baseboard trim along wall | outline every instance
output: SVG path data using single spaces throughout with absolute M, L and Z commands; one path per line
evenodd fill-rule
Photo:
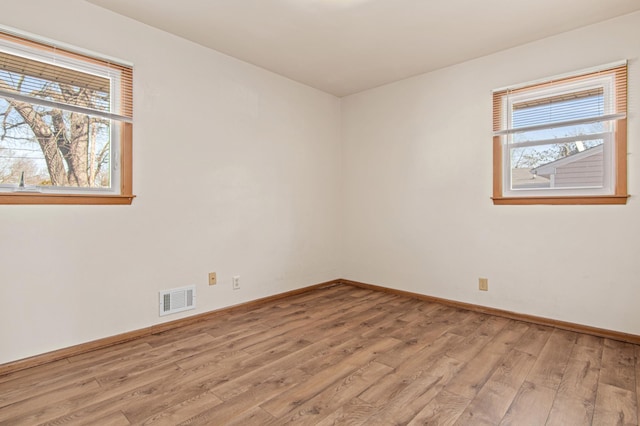
M 258 299 L 248 302 L 168 322 L 65 348 L 0 365 L 0 376 L 44 364 L 133 340 L 150 335 L 189 325 L 231 312 L 251 309 L 262 304 L 310 291 L 335 285 L 349 285 L 371 290 L 400 295 L 471 311 L 562 329 L 635 344 L 640 344 L 640 335 L 636 335 L 541 317 L 445 299 L 361 282 L 344 279 L 337 279 L 322 283 Z
M 498 316 L 507 318 L 561 329 L 575 332 L 588 334 L 596 336 L 640 345 L 640 335 L 626 333 L 605 329 L 536 316 L 524 314 L 493 308 L 446 299 L 385 287 L 348 280 L 340 279 L 340 283 L 359 287 L 372 290 L 407 296 L 430 302 L 438 303 L 453 307 L 476 312 Z

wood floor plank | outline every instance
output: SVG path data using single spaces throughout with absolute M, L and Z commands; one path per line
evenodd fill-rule
M 14 404 L 27 399 L 32 399 L 38 396 L 56 392 L 60 389 L 70 386 L 82 387 L 87 380 L 94 380 L 96 369 L 71 369 L 67 363 L 64 369 L 56 369 L 56 373 L 50 372 L 39 380 L 32 382 L 33 378 L 26 380 L 13 380 L 0 385 L 0 408 Z
M 19 383 L 19 385 L 26 384 L 31 384 L 37 382 L 43 377 L 47 377 L 56 374 L 56 371 L 65 371 L 69 364 L 69 358 L 59 360 L 38 366 L 42 368 L 31 368 L 20 370 L 4 375 L 0 375 L 0 390 L 8 388 L 10 386 L 15 386 L 15 383 Z M 4 384 L 10 382 L 14 382 L 14 384 L 4 386 Z
M 377 404 L 385 403 L 412 383 L 417 377 L 425 375 L 427 371 L 431 372 L 434 364 L 437 360 L 442 360 L 449 345 L 455 342 L 459 342 L 462 338 L 458 336 L 445 334 L 439 337 L 430 344 L 424 346 L 407 358 L 400 364 L 394 368 L 392 373 L 384 377 L 369 388 L 358 397 L 363 400 L 370 403 Z M 385 358 L 382 356 L 377 359 L 379 362 Z
M 170 380 L 164 380 L 153 383 L 145 387 L 136 389 L 135 395 L 143 394 L 145 398 L 130 397 L 120 401 L 119 405 L 124 414 L 134 425 L 142 422 L 146 419 L 157 415 L 183 402 L 197 397 L 212 385 L 210 379 L 202 379 L 194 375 L 183 374 L 175 377 Z
M 441 304 L 422 301 L 420 301 L 422 304 L 415 306 L 402 314 L 401 314 L 399 318 L 405 321 L 410 322 L 420 320 L 427 318 L 432 318 L 440 316 L 442 312 L 448 311 L 450 308 Z
M 169 407 L 168 408 L 146 418 L 140 424 L 145 426 L 152 425 L 173 425 L 182 422 L 203 411 L 205 411 L 222 403 L 222 400 L 215 395 L 211 391 L 203 392 Z
M 197 335 L 188 337 L 179 342 L 176 342 L 147 351 L 142 351 L 134 355 L 121 360 L 117 365 L 96 374 L 95 378 L 101 386 L 107 386 L 112 382 L 118 382 L 128 377 L 139 375 L 150 369 L 156 369 L 161 365 L 174 363 L 189 355 L 196 354 L 206 349 L 213 339 L 209 334 L 199 334 Z
M 380 400 L 376 402 L 376 409 L 370 415 L 366 422 L 369 425 L 398 424 L 405 424 L 409 421 L 429 402 L 439 393 L 443 386 L 441 377 L 433 376 L 427 374 L 423 372 L 412 379 L 410 383 L 386 401 Z
M 346 403 L 326 417 L 318 422 L 316 426 L 336 426 L 359 425 L 366 424 L 366 420 L 375 409 L 375 407 L 370 404 L 363 401 L 356 397 Z
M 370 339 L 378 337 L 384 337 L 389 335 L 391 330 L 396 330 L 399 328 L 405 327 L 407 323 L 405 321 L 397 319 L 396 314 L 390 314 L 387 312 L 380 312 L 379 314 L 360 323 L 360 328 L 362 329 L 361 336 L 366 339 Z
M 637 399 L 633 392 L 604 383 L 599 383 L 598 388 L 596 402 L 593 419 L 593 426 L 608 425 L 618 425 L 627 426 L 638 425 L 637 408 Z
M 237 393 L 246 382 L 254 385 L 257 378 L 271 377 L 275 371 L 283 370 L 287 367 L 293 370 L 294 365 L 283 366 L 281 360 L 301 350 L 307 350 L 303 343 L 297 340 L 288 345 L 283 345 L 276 350 L 251 355 L 243 352 L 221 358 L 201 360 L 192 368 L 186 368 L 179 364 L 180 369 L 190 376 L 198 377 L 202 380 L 206 379 L 206 389 L 215 389 L 218 396 L 224 399 L 230 398 L 224 393 L 224 389 L 231 389 L 230 392 Z
M 635 356 L 634 345 L 622 342 L 605 339 L 602 357 L 603 359 L 603 366 L 600 375 L 600 381 L 607 384 L 630 391 L 635 392 L 636 388 L 635 379 Z
M 553 390 L 557 390 L 563 377 L 567 364 L 577 337 L 577 333 L 555 329 L 547 341 L 539 355 L 537 361 L 532 370 L 527 378 L 528 381 L 538 386 L 545 386 Z
M 592 420 L 598 383 L 602 360 L 603 344 L 604 339 L 600 338 L 584 339 L 579 335 L 571 354 L 547 421 L 548 425 L 585 424 L 591 424 Z
M 259 407 L 255 407 L 250 410 L 237 417 L 225 424 L 225 426 L 263 426 L 269 424 L 275 420 L 271 415 Z
M 462 320 L 452 325 L 447 331 L 448 333 L 466 337 L 473 333 L 477 331 L 480 326 L 487 320 L 488 316 L 483 314 L 474 312 L 473 315 L 466 313 L 462 316 Z M 453 314 L 458 316 L 464 310 L 459 310 Z
M 412 359 L 414 355 L 425 347 L 438 340 L 439 337 L 447 333 L 448 329 L 451 328 L 453 322 L 449 319 L 452 314 L 452 310 L 441 318 L 436 320 L 429 320 L 421 322 L 411 323 L 403 327 L 405 331 L 404 338 L 398 337 L 397 333 L 393 335 L 404 343 L 392 353 L 384 354 L 378 357 L 378 361 L 386 364 L 392 367 L 396 367 L 408 359 Z M 463 339 L 461 337 L 458 341 Z
M 133 376 L 127 380 L 112 384 L 108 388 L 102 387 L 67 399 L 61 404 L 42 406 L 35 412 L 25 419 L 25 424 L 38 424 L 42 423 L 59 425 L 68 424 L 75 424 L 87 419 L 99 418 L 113 412 L 114 408 L 121 409 L 126 408 L 130 401 L 139 401 L 145 398 L 152 390 L 154 385 L 174 381 L 184 374 L 178 367 L 170 368 L 163 365 L 154 370 L 149 370 L 144 374 Z
M 54 392 L 43 394 L 3 407 L 0 411 L 0 424 L 28 424 L 33 420 L 40 420 L 41 407 L 46 407 L 57 406 L 65 403 L 65 401 L 94 390 L 98 390 L 100 386 L 94 378 L 90 378 L 81 383 L 74 383 L 58 389 Z
M 280 368 L 301 368 L 309 374 L 317 374 L 342 359 L 347 355 L 353 353 L 358 350 L 362 349 L 358 332 L 354 335 L 354 330 L 359 332 L 361 328 L 360 324 L 356 325 L 352 325 L 350 330 L 345 330 L 341 327 L 338 329 L 333 329 L 334 333 L 314 334 L 314 332 L 307 333 L 304 335 L 315 342 L 295 352 L 283 356 L 271 363 L 263 367 L 268 370 Z M 365 309 L 354 316 L 350 312 L 347 316 L 357 324 L 360 321 L 364 321 L 372 316 L 379 315 L 375 312 L 368 312 Z M 259 370 L 252 370 L 252 375 L 259 373 Z M 232 384 L 228 384 L 224 386 L 232 386 Z
M 135 370 L 131 374 L 123 373 L 115 380 L 107 381 L 96 391 L 83 394 L 65 401 L 63 405 L 46 407 L 44 411 L 38 413 L 38 419 L 48 419 L 61 424 L 68 421 L 73 421 L 88 416 L 93 416 L 110 411 L 112 406 L 116 405 L 124 411 L 138 403 L 144 404 L 149 401 L 149 395 L 165 392 L 169 394 L 173 391 L 167 391 L 166 387 L 177 383 L 182 384 L 190 384 L 197 380 L 204 381 L 204 386 L 209 387 L 225 380 L 228 366 L 232 365 L 235 370 L 248 364 L 252 366 L 256 365 L 256 361 L 252 364 L 245 360 L 226 359 L 227 364 L 222 362 L 219 369 L 209 371 L 205 374 L 198 371 L 186 371 L 171 363 L 167 364 L 163 363 L 149 369 Z M 202 391 L 198 389 L 182 389 L 177 398 L 186 399 L 197 393 Z M 172 399 L 162 401 L 167 405 L 172 405 L 176 402 Z
M 514 346 L 514 349 L 531 354 L 531 355 L 538 356 L 546 344 L 553 331 L 552 327 L 548 327 L 539 325 L 532 325 L 522 337 Z
M 81 419 L 71 417 L 68 419 L 62 419 L 54 424 L 58 425 L 65 424 L 72 424 L 75 426 L 92 426 L 96 425 L 105 426 L 129 426 L 131 424 L 121 411 L 114 411 L 106 414 L 102 414 L 98 416 L 86 416 Z M 42 423 L 47 426 L 52 423 Z
M 273 424 L 315 425 L 350 400 L 354 398 L 366 388 L 393 369 L 383 364 L 372 361 L 345 377 L 333 383 L 333 385 L 328 387 L 305 402 L 296 407 L 293 411 L 286 415 L 271 422 Z
M 528 326 L 520 322 L 510 321 L 507 325 L 498 332 L 477 354 L 473 359 L 469 361 L 461 371 L 446 385 L 445 389 L 450 392 L 471 399 L 475 398 L 478 392 L 500 364 L 502 360 L 509 352 L 513 346 L 523 335 L 528 330 Z
M 72 413 L 67 416 L 60 417 L 53 421 L 48 421 L 40 424 L 40 426 L 53 426 L 76 425 L 124 426 L 128 426 L 132 424 L 121 411 L 105 410 L 107 411 L 91 414 L 78 415 L 77 413 Z
M 496 425 L 500 423 L 536 361 L 535 357 L 527 353 L 512 349 L 504 358 L 491 376 L 482 387 L 458 420 L 456 424 L 470 424 L 477 421 Z
M 358 340 L 348 333 L 342 333 L 337 335 L 330 335 L 321 340 L 296 351 L 283 354 L 271 362 L 258 365 L 254 363 L 248 365 L 249 369 L 242 365 L 237 365 L 232 367 L 234 374 L 225 376 L 225 380 L 220 384 L 216 386 L 216 392 L 223 398 L 228 398 L 248 383 L 252 385 L 262 377 L 271 375 L 273 371 L 297 368 L 303 368 L 306 374 L 310 376 L 319 372 L 343 358 L 347 354 L 351 354 L 360 347 Z M 198 365 L 197 370 L 203 370 Z
M 475 331 L 471 333 L 462 341 L 447 351 L 447 355 L 462 361 L 467 362 L 471 360 L 490 342 L 493 337 L 509 323 L 509 319 L 487 316 L 486 320 L 479 325 Z
M 583 345 L 579 344 L 575 345 L 569 358 L 568 364 L 564 372 L 562 380 L 560 384 L 559 393 L 587 401 L 594 402 L 603 361 L 602 357 L 603 353 L 603 348 L 602 339 L 589 345 Z
M 454 425 L 470 403 L 470 399 L 442 390 L 444 391 L 438 393 L 436 397 L 431 400 L 408 424 L 408 426 L 429 425 L 449 426 Z
M 15 425 L 253 425 L 310 424 L 329 425 L 462 424 L 469 425 L 637 425 L 640 389 L 640 346 L 484 314 L 401 295 L 343 285 L 335 285 L 222 313 L 186 326 L 0 377 L 0 424 Z
M 546 422 L 557 392 L 544 386 L 537 386 L 533 383 L 525 381 L 520 388 L 507 412 L 502 419 L 499 425 L 522 426 L 533 426 L 544 425 Z
M 253 387 L 225 401 L 221 404 L 195 414 L 188 419 L 176 424 L 181 425 L 224 425 L 247 416 L 249 412 L 252 412 L 264 402 L 275 395 L 279 395 L 294 386 L 307 380 L 308 376 L 299 369 L 287 370 L 287 373 L 278 377 L 274 377 L 267 381 L 255 383 Z
M 98 418 L 89 418 L 83 419 L 79 422 L 79 426 L 88 426 L 92 425 L 109 426 L 128 426 L 132 424 L 128 420 L 124 414 L 118 411 Z
M 385 338 L 377 341 L 369 342 L 362 342 L 360 348 L 353 353 L 349 354 L 337 363 L 323 370 L 322 374 L 317 374 L 313 376 L 308 380 L 299 384 L 288 391 L 280 394 L 270 400 L 266 403 L 260 406 L 275 417 L 280 418 L 306 401 L 310 399 L 335 382 L 342 379 L 356 370 L 358 366 L 363 365 L 373 360 L 376 356 L 378 352 L 388 351 L 400 343 L 397 339 L 389 338 Z
M 194 398 L 202 395 L 203 391 L 210 389 L 214 389 L 215 384 L 220 383 L 214 375 L 203 377 L 183 372 L 183 374 L 175 377 L 171 380 L 164 380 L 160 382 L 155 382 L 146 387 L 137 389 L 136 392 L 140 394 L 144 394 L 146 398 L 129 398 L 119 404 L 123 412 L 130 421 L 135 424 L 139 423 L 148 418 L 152 417 Z M 217 405 L 217 400 L 216 403 L 211 405 Z
M 404 306 L 404 312 L 400 313 L 397 317 L 398 319 L 403 321 L 410 322 L 427 317 L 430 312 L 436 309 L 441 305 L 430 303 L 426 303 L 423 301 L 416 299 L 409 299 L 410 303 Z
M 244 370 L 238 371 L 234 374 L 227 374 L 224 380 L 210 388 L 215 394 L 225 401 L 233 398 L 255 387 L 256 383 L 267 382 L 275 380 L 281 380 L 281 377 L 286 376 L 287 372 L 291 370 L 300 370 L 296 365 L 286 365 L 282 363 L 274 363 L 264 362 L 262 366 L 256 365 L 250 370 Z M 311 377 L 312 375 L 301 370 L 305 377 Z
M 587 425 L 593 425 L 593 419 L 594 405 L 585 402 L 584 400 L 568 397 L 558 392 L 545 426 Z
M 363 349 L 360 339 L 346 333 L 337 336 L 329 342 L 323 340 L 310 347 L 310 350 L 304 352 L 309 356 L 301 358 L 295 355 L 296 360 L 286 359 L 277 364 L 289 367 L 294 366 L 301 369 L 310 375 L 320 374 L 327 369 L 332 367 L 343 360 L 347 357 Z
M 239 345 L 239 343 L 252 338 L 269 329 L 268 325 L 257 322 L 253 322 L 244 324 L 230 324 L 226 321 L 222 324 L 218 323 L 212 324 L 208 322 L 197 327 L 192 327 L 187 330 L 177 329 L 170 330 L 163 333 L 143 338 L 144 342 L 155 348 L 165 346 L 174 343 L 182 341 L 184 338 L 205 333 L 212 337 L 212 345 L 218 346 L 225 343 L 229 345 Z M 220 320 L 225 321 L 222 317 Z
M 436 398 L 451 378 L 455 376 L 462 366 L 462 362 L 444 355 L 428 367 L 406 380 L 407 384 L 394 394 L 390 394 L 386 400 L 381 398 L 374 402 L 377 408 L 369 417 L 366 424 L 405 424 L 411 421 L 422 409 Z

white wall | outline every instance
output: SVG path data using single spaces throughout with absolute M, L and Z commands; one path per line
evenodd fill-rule
M 135 63 L 134 192 L 137 196 L 132 206 L 0 206 L 0 363 L 18 359 L 321 282 L 339 277 L 340 107 L 339 99 L 78 0 L 15 0 L 3 2 L 0 23 Z M 197 284 L 197 310 L 160 319 L 158 315 L 158 290 L 192 284 Z M 218 271 L 219 285 L 207 287 L 207 272 Z M 236 274 L 241 276 L 241 289 L 233 291 L 229 280 Z
M 640 334 L 640 159 L 637 154 L 640 150 L 640 13 L 636 13 L 351 96 L 343 99 L 344 218 L 344 278 L 445 298 L 626 332 Z M 627 206 L 494 206 L 491 201 L 492 181 L 491 89 L 616 61 L 629 58 L 629 191 L 632 196 Z M 489 278 L 489 292 L 478 292 L 478 277 Z

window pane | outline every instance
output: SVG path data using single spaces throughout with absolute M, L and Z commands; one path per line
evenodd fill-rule
M 586 123 L 574 125 L 553 127 L 516 133 L 514 133 L 510 142 L 513 144 L 519 144 L 531 142 L 542 141 L 548 142 L 567 138 L 574 139 L 581 139 L 586 142 L 595 139 L 601 139 L 604 132 L 608 132 L 611 126 L 609 122 L 598 122 L 594 123 Z
M 17 185 L 23 172 L 25 185 L 51 186 L 56 187 L 111 188 L 111 162 L 110 121 L 50 107 L 46 107 L 8 99 L 0 98 L 0 184 Z M 64 88 L 57 84 L 49 84 L 47 90 L 56 91 L 59 96 L 84 97 L 88 103 L 94 95 L 92 90 Z
M 110 112 L 111 108 L 110 93 L 110 79 L 37 61 L 23 58 L 0 52 L 0 88 L 23 95 L 91 109 L 103 112 Z
M 513 105 L 513 123 L 512 128 L 516 129 L 518 128 L 543 124 L 550 124 L 591 117 L 596 117 L 604 115 L 604 103 L 603 88 L 596 90 L 597 94 L 593 94 L 592 91 L 570 93 L 539 99 L 529 100 L 517 103 Z
M 511 180 L 511 189 L 576 188 L 600 188 L 604 186 L 604 158 L 603 151 L 604 139 L 593 140 L 510 148 Z

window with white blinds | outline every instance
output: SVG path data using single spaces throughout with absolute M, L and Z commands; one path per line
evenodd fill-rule
M 72 48 L 8 30 L 0 30 L 0 204 L 131 204 L 132 197 L 131 167 L 133 106 L 132 83 L 133 71 L 131 66 L 117 61 L 83 53 Z
M 497 90 L 493 94 L 494 158 L 494 204 L 532 204 L 536 203 L 559 204 L 626 204 L 626 111 L 627 69 L 625 61 L 576 74 Z

